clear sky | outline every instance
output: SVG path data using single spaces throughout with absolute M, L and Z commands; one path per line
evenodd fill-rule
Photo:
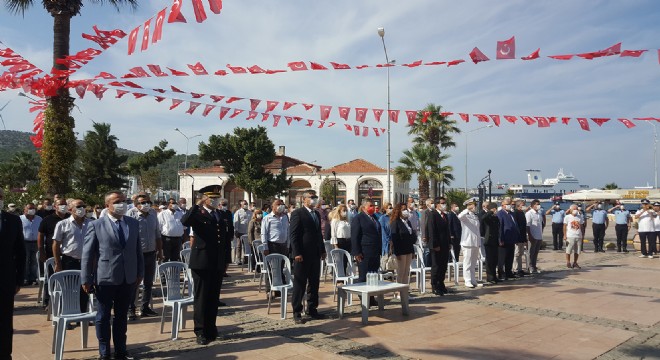
M 612 181 L 623 187 L 654 184 L 653 126 L 637 120 L 635 128 L 627 129 L 615 118 L 660 117 L 658 49 L 660 45 L 660 2 L 653 0 L 600 1 L 592 0 L 521 1 L 353 0 L 313 1 L 227 0 L 221 15 L 211 14 L 206 0 L 208 20 L 196 24 L 190 0 L 184 0 L 182 11 L 189 23 L 164 24 L 162 40 L 145 51 L 126 56 L 128 36 L 73 76 L 74 80 L 93 76 L 104 70 L 120 77 L 133 67 L 156 64 L 190 72 L 186 65 L 199 61 L 211 72 L 228 65 L 283 69 L 292 61 L 316 61 L 329 67 L 329 61 L 354 65 L 385 63 L 378 27 L 383 25 L 389 56 L 399 64 L 420 60 L 429 61 L 465 59 L 466 63 L 448 68 L 444 66 L 396 67 L 391 69 L 391 109 L 417 110 L 429 103 L 442 105 L 447 111 L 486 114 L 572 117 L 570 125 L 554 124 L 549 128 L 503 122 L 501 127 L 486 128 L 469 134 L 468 181 L 471 188 L 492 168 L 494 182 L 525 183 L 525 168 L 542 169 L 544 177 L 554 177 L 559 167 L 595 188 Z M 307 112 L 299 105 L 283 112 L 281 103 L 273 113 L 319 119 L 319 105 L 333 105 L 331 120 L 339 123 L 332 129 L 319 129 L 282 123 L 268 132 L 276 145 L 286 145 L 288 155 L 327 167 L 360 157 L 384 167 L 386 163 L 386 137 L 357 137 L 346 131 L 336 107 L 387 108 L 385 68 L 361 70 L 289 72 L 271 75 L 190 76 L 141 79 L 133 80 L 148 88 L 167 88 L 172 84 L 186 91 L 264 100 L 257 110 L 264 111 L 266 100 L 317 104 Z M 193 116 L 185 114 L 186 102 L 170 112 L 170 99 L 157 104 L 153 97 L 115 99 L 115 90 L 108 90 L 101 102 L 88 93 L 73 113 L 80 139 L 94 121 L 111 123 L 121 147 L 144 152 L 165 138 L 179 153 L 186 153 L 186 138 L 173 130 L 177 127 L 190 136 L 203 135 L 190 141 L 190 153 L 196 153 L 198 140 L 206 141 L 209 135 L 230 132 L 236 126 L 255 126 L 261 120 L 247 122 L 244 115 L 219 121 L 217 108 L 207 117 L 201 116 L 202 105 Z M 50 69 L 52 45 L 52 19 L 38 3 L 22 17 L 0 10 L 0 41 L 42 68 Z M 93 33 L 91 25 L 130 32 L 172 1 L 145 1 L 136 11 L 100 6 L 86 1 L 81 16 L 72 19 L 71 52 L 97 45 L 80 37 L 81 33 Z M 31 131 L 34 114 L 29 114 L 27 101 L 14 91 L 0 92 L 0 106 L 12 100 L 2 113 L 8 129 Z M 640 58 L 609 57 L 592 60 L 553 61 L 547 55 L 584 53 L 604 49 L 620 41 L 624 50 L 650 49 Z M 496 42 L 516 36 L 517 58 L 541 48 L 541 58 L 535 61 L 495 60 Z M 392 124 L 392 167 L 410 144 L 403 113 L 398 124 Z M 455 186 L 462 187 L 465 180 L 465 135 L 458 136 L 449 163 L 455 170 Z M 591 122 L 591 132 L 581 131 L 576 117 L 608 117 L 614 119 L 600 127 Z M 474 65 L 467 55 L 476 46 L 492 60 Z M 454 115 L 465 132 L 484 126 L 473 118 L 467 124 Z M 249 109 L 249 101 L 244 100 L 224 106 Z M 369 115 L 365 125 L 384 128 Z M 201 102 L 212 103 L 206 96 Z M 262 124 L 272 126 L 272 119 Z

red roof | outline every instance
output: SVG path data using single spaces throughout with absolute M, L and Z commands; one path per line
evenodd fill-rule
M 190 174 L 202 174 L 225 173 L 224 168 L 221 166 L 212 166 L 214 167 L 200 168 L 191 168 L 184 170 L 180 170 L 179 173 L 181 175 L 185 173 Z
M 387 170 L 373 164 L 363 159 L 356 159 L 351 161 L 337 165 L 333 167 L 319 171 L 319 174 L 332 174 L 332 170 L 333 171 L 338 174 L 347 173 L 363 174 L 370 173 L 386 173 Z
M 296 174 L 308 174 L 315 173 L 318 171 L 319 167 L 315 166 L 311 166 L 310 164 L 305 163 L 290 167 L 286 169 L 287 175 Z

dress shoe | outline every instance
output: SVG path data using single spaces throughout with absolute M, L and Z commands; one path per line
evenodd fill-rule
M 206 337 L 202 335 L 198 335 L 196 338 L 196 343 L 199 345 L 206 345 L 210 342 L 209 341 Z
M 128 319 L 129 321 L 133 321 L 137 320 L 136 310 L 129 310 L 128 315 Z
M 115 354 L 114 357 L 115 360 L 134 360 L 135 358 L 127 353 L 123 353 L 121 354 Z
M 525 272 L 522 270 L 519 271 L 515 274 L 519 277 L 523 277 L 525 276 Z
M 98 360 L 111 360 L 111 356 L 107 355 L 100 355 L 98 358 Z
M 370 307 L 374 307 L 378 306 L 378 302 L 376 301 L 375 297 L 370 297 L 369 304 Z
M 436 289 L 432 291 L 433 294 L 439 296 L 444 296 L 444 294 L 441 290 L 437 289 Z
M 226 303 L 222 301 L 218 301 L 218 306 L 220 307 L 224 307 L 228 305 Z
M 319 312 L 317 311 L 312 311 L 310 312 L 305 312 L 306 315 L 313 319 L 318 320 L 326 319 L 328 317 L 324 314 L 317 313 Z
M 293 317 L 294 323 L 297 324 L 304 324 L 304 322 L 300 313 L 295 313 Z
M 149 309 L 148 307 L 141 310 L 141 317 L 152 317 L 159 316 L 159 314 L 154 311 L 150 308 Z
M 464 285 L 468 288 L 475 288 L 475 285 L 471 284 L 472 283 L 468 283 Z

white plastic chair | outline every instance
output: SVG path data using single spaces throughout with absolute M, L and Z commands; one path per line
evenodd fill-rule
M 411 262 L 410 269 L 409 284 L 413 274 L 415 274 L 417 287 L 421 294 L 425 293 L 426 287 L 426 272 L 431 272 L 431 267 L 425 265 L 424 260 L 423 250 L 419 245 L 414 245 L 414 247 L 416 258 Z
M 321 263 L 321 275 L 322 273 L 324 280 L 323 278 L 324 283 L 326 282 L 327 278 L 328 270 L 331 269 L 331 274 L 333 277 L 333 281 L 334 279 L 334 270 L 335 264 L 333 260 L 330 256 L 328 256 L 333 249 L 333 246 L 329 240 L 325 240 L 324 243 L 326 253 L 326 257 Z
M 191 249 L 189 248 L 185 249 L 182 249 L 180 252 L 180 256 L 181 262 L 185 263 L 187 267 L 188 266 L 189 266 L 190 257 Z
M 256 279 L 257 273 L 256 269 L 261 269 L 259 270 L 263 271 L 263 258 L 262 254 L 258 251 L 258 246 L 263 245 L 261 241 L 262 240 L 253 240 L 251 246 L 252 244 L 252 253 L 254 254 L 255 260 L 255 271 L 253 277 L 253 281 L 257 280 Z
M 42 268 L 39 263 L 40 263 L 40 251 L 36 251 L 36 259 L 38 266 L 37 265 L 38 272 L 37 283 L 38 281 L 39 288 L 37 300 L 37 304 L 40 305 L 39 304 L 43 303 L 43 298 L 46 278 L 45 274 L 46 272 L 46 268 L 44 267 Z
M 252 251 L 252 247 L 249 241 L 248 236 L 249 235 L 241 235 L 240 239 L 241 245 L 243 248 L 243 256 L 248 258 L 247 259 L 248 272 L 252 272 L 252 255 L 253 257 Z M 245 262 L 242 262 L 241 269 L 242 270 L 243 270 L 245 266 Z
M 96 317 L 96 311 L 90 311 L 81 314 L 80 308 L 81 274 L 80 270 L 67 270 L 56 273 L 49 277 L 48 281 L 48 285 L 53 297 L 51 297 L 52 311 L 52 320 L 55 325 L 53 335 L 52 352 L 55 356 L 56 360 L 62 359 L 67 328 L 66 328 L 69 323 L 81 322 L 81 340 L 83 349 L 87 348 L 88 333 L 89 321 L 94 321 Z
M 193 293 L 194 284 L 188 273 L 186 264 L 182 262 L 167 262 L 159 265 L 159 272 L 162 279 L 165 279 L 165 289 L 161 281 L 161 289 L 163 292 L 163 308 L 161 316 L 161 324 L 160 333 L 163 333 L 165 318 L 165 314 L 167 307 L 172 307 L 172 318 L 171 339 L 175 341 L 178 337 L 178 332 L 180 327 L 185 328 L 185 313 L 184 311 L 187 306 L 193 305 Z M 189 292 L 189 296 L 184 296 L 184 282 L 187 281 L 190 287 Z M 182 281 L 182 273 L 185 280 Z
M 457 287 L 459 283 L 459 273 L 462 271 L 463 263 L 456 260 L 455 254 L 453 250 L 450 250 L 451 259 L 449 259 L 448 266 L 447 277 L 448 281 L 451 277 L 452 270 L 453 270 L 454 276 L 454 282 Z
M 264 264 L 271 286 L 268 298 L 268 315 L 270 312 L 270 306 L 273 292 L 277 291 L 281 292 L 280 301 L 280 311 L 281 319 L 286 319 L 288 295 L 288 290 L 293 288 L 290 260 L 286 256 L 279 254 L 270 254 L 264 257 Z
M 477 263 L 478 281 L 483 281 L 483 270 L 486 264 L 485 249 L 484 245 L 480 246 L 480 251 Z
M 40 289 L 40 294 L 42 290 L 45 294 L 47 292 L 51 296 L 49 289 L 49 277 L 48 268 L 51 267 L 54 272 L 55 264 L 55 260 L 53 256 L 44 262 L 44 290 Z M 51 321 L 52 297 L 47 307 L 46 306 L 47 317 L 47 321 Z M 43 303 L 43 298 L 42 301 Z
M 260 264 L 259 280 L 258 291 L 260 294 L 262 283 L 267 275 L 267 270 L 265 265 L 264 262 L 265 255 L 264 254 L 265 249 L 265 245 L 262 244 L 257 246 L 257 259 L 261 259 L 256 263 Z M 255 274 L 256 276 L 256 272 L 255 270 Z
M 190 249 L 191 247 L 191 242 L 189 241 L 187 241 L 182 244 L 182 250 L 185 249 Z
M 354 272 L 353 264 L 351 256 L 346 250 L 340 249 L 332 249 L 330 252 L 330 256 L 335 266 L 333 268 L 334 277 L 333 300 L 335 299 L 337 290 L 337 283 L 351 284 L 359 278 Z M 348 303 L 350 306 L 351 297 L 349 297 Z

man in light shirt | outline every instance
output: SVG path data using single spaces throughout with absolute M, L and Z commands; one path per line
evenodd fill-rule
M 568 214 L 564 218 L 564 227 L 563 231 L 564 235 L 563 240 L 565 241 L 566 249 L 566 264 L 568 268 L 579 269 L 578 259 L 581 249 L 580 242 L 581 244 L 583 238 L 582 225 L 584 220 L 580 214 L 577 205 L 574 204 L 570 206 Z M 571 253 L 574 253 L 574 260 L 572 264 L 570 261 L 570 257 Z
M 641 253 L 640 258 L 653 258 L 653 255 L 655 248 L 656 239 L 654 219 L 657 215 L 655 211 L 651 207 L 649 199 L 643 199 L 641 202 L 641 208 L 635 213 L 634 218 L 638 219 L 638 232 L 641 248 Z M 648 242 L 648 248 L 646 247 Z
M 272 212 L 267 215 L 262 221 L 261 234 L 261 239 L 264 246 L 265 244 L 264 255 L 267 255 L 273 253 L 289 256 L 289 248 L 290 244 L 289 239 L 289 217 L 286 211 L 286 207 L 281 199 L 276 199 L 272 204 Z M 270 293 L 270 283 L 268 278 L 266 278 L 266 289 L 267 297 Z
M 529 263 L 530 273 L 541 273 L 537 267 L 537 261 L 542 242 L 543 226 L 543 218 L 544 216 L 540 209 L 540 201 L 536 199 L 532 201 L 530 209 L 525 213 L 527 228 L 527 232 L 529 244 L 529 252 L 530 256 Z
M 180 254 L 184 232 L 185 230 L 181 222 L 184 212 L 179 211 L 179 206 L 174 199 L 169 199 L 169 203 L 167 208 L 159 213 L 157 217 L 163 245 L 163 257 L 164 261 L 180 261 Z
M 252 212 L 248 208 L 248 204 L 246 200 L 241 200 L 239 203 L 239 208 L 234 214 L 233 218 L 234 234 L 236 243 L 235 248 L 235 261 L 237 265 L 243 265 L 243 246 L 241 242 L 241 236 L 247 234 L 247 230 L 249 222 L 252 216 Z
M 55 261 L 55 272 L 66 270 L 81 270 L 81 264 L 84 241 L 84 236 L 91 220 L 86 217 L 86 207 L 83 201 L 78 198 L 70 202 L 69 209 L 71 216 L 64 220 L 60 221 L 56 224 L 53 236 L 53 243 L 52 247 Z M 81 312 L 86 312 L 89 297 L 87 293 L 80 291 L 80 308 Z
M 24 208 L 24 214 L 19 217 L 22 223 L 25 248 L 26 254 L 25 285 L 37 284 L 38 272 L 36 254 L 38 250 L 37 242 L 38 236 L 38 232 L 42 219 L 40 216 L 36 215 L 36 209 L 34 204 L 28 203 Z

